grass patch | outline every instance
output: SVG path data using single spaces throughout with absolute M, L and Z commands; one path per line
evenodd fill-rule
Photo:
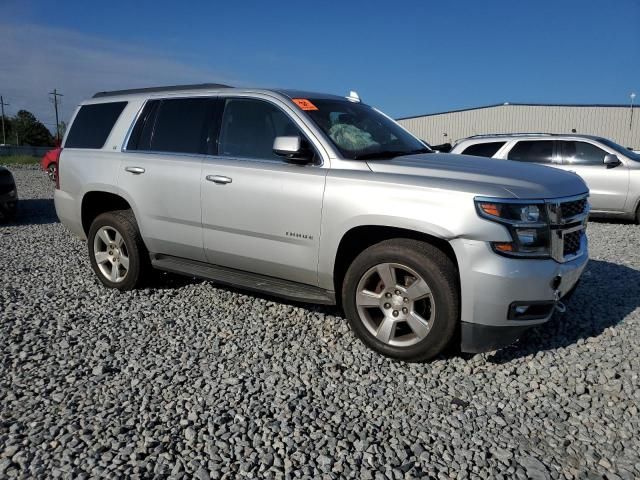
M 28 155 L 12 155 L 8 156 L 4 156 L 0 157 L 0 165 L 34 165 L 39 164 L 40 158 Z

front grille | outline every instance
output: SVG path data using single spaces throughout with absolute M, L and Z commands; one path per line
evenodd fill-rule
M 15 184 L 0 184 L 0 194 L 5 194 L 11 191 L 15 188 L 14 185 Z
M 581 245 L 587 222 L 589 211 L 589 206 L 586 193 L 582 198 L 560 199 L 547 201 L 547 212 L 550 220 L 551 236 L 551 255 L 553 259 L 561 263 L 571 260 L 577 255 L 581 254 Z
M 567 256 L 576 254 L 580 249 L 581 241 L 583 233 L 583 230 L 579 230 L 564 235 L 563 256 Z
M 587 202 L 586 198 L 582 199 L 561 203 L 560 208 L 560 215 L 563 220 L 569 219 L 578 215 L 584 213 L 587 207 Z

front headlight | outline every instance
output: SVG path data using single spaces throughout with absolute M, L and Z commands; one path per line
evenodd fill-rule
M 550 235 L 549 222 L 544 202 L 533 201 L 524 203 L 511 200 L 493 199 L 475 199 L 477 213 L 483 218 L 503 224 L 509 231 L 513 242 L 491 242 L 492 247 L 497 253 L 508 256 L 524 258 L 546 258 L 550 256 Z

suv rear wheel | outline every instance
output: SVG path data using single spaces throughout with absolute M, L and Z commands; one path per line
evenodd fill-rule
M 130 290 L 140 285 L 146 276 L 150 268 L 148 254 L 141 237 L 132 210 L 121 210 L 100 214 L 92 223 L 89 231 L 87 244 L 92 268 L 102 283 L 107 287 L 122 290 Z
M 54 181 L 56 180 L 58 168 L 56 163 L 51 163 L 47 168 L 47 174 L 50 179 L 50 180 Z
M 459 318 L 459 296 L 456 279 L 456 270 L 452 261 L 439 249 L 427 243 L 408 239 L 397 239 L 382 242 L 367 248 L 353 262 L 347 271 L 343 285 L 342 300 L 351 328 L 366 345 L 385 356 L 406 361 L 424 361 L 434 357 L 446 347 L 453 337 Z

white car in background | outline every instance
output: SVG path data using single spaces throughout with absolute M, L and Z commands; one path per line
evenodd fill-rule
M 591 217 L 615 217 L 640 222 L 640 154 L 621 146 L 610 140 L 601 137 L 575 134 L 524 134 L 498 134 L 473 136 L 458 141 L 454 146 L 451 153 L 461 154 L 541 164 L 572 172 L 581 176 L 590 189 Z

